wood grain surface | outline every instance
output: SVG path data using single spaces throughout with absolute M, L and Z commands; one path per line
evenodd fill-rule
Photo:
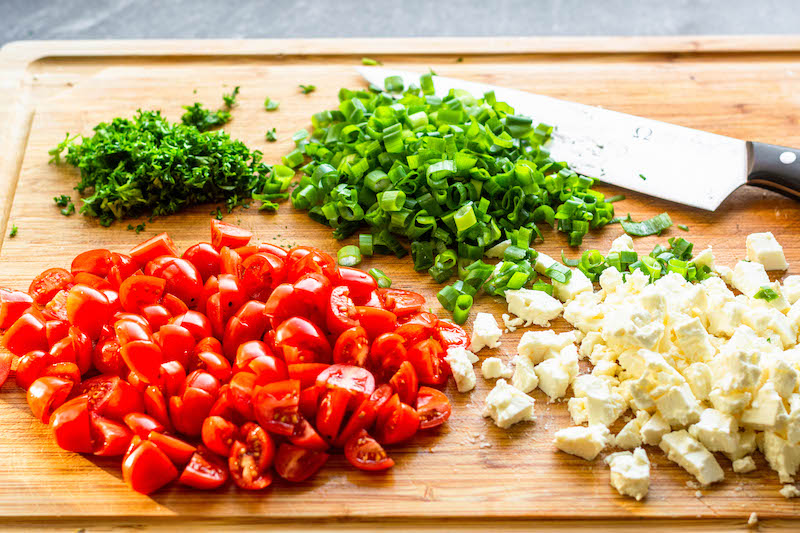
M 97 122 L 132 114 L 138 109 L 157 109 L 177 121 L 182 106 L 197 101 L 216 107 L 235 84 L 242 88 L 228 131 L 273 162 L 292 148 L 291 133 L 308 125 L 311 113 L 336 106 L 338 88 L 364 86 L 353 69 L 365 55 L 397 67 L 513 87 L 745 139 L 800 146 L 800 38 L 746 38 L 636 39 L 490 39 L 381 40 L 13 43 L 0 52 L 0 123 L 4 129 L 0 146 L 0 285 L 25 289 L 34 275 L 51 266 L 66 266 L 77 253 L 96 246 L 124 252 L 144 238 L 168 230 L 180 248 L 207 238 L 210 205 L 153 221 L 140 236 L 125 229 L 127 223 L 101 228 L 93 219 L 61 216 L 51 198 L 70 191 L 78 179 L 75 170 L 49 165 L 47 151 L 63 139 L 65 132 L 88 134 Z M 147 497 L 128 490 L 121 478 L 118 460 L 64 453 L 54 443 L 47 427 L 32 419 L 22 391 L 10 379 L 0 394 L 0 524 L 8 529 L 48 527 L 63 530 L 94 526 L 99 530 L 160 523 L 162 528 L 203 529 L 207 523 L 243 530 L 268 523 L 288 530 L 309 528 L 313 520 L 339 529 L 358 520 L 363 530 L 377 523 L 396 529 L 425 530 L 442 526 L 434 517 L 454 519 L 452 527 L 532 530 L 530 522 L 482 522 L 486 519 L 541 520 L 537 529 L 554 529 L 573 519 L 571 526 L 641 527 L 644 518 L 671 528 L 712 530 L 743 527 L 751 512 L 757 512 L 763 525 L 797 531 L 800 503 L 780 497 L 777 476 L 758 455 L 756 472 L 738 476 L 723 457 L 726 481 L 702 491 L 700 499 L 686 484 L 694 479 L 651 446 L 647 450 L 653 464 L 650 495 L 641 503 L 619 496 L 608 484 L 608 470 L 600 459 L 590 462 L 558 452 L 551 443 L 555 431 L 570 424 L 565 402 L 549 403 L 540 391 L 534 392 L 538 420 L 501 431 L 479 414 L 492 383 L 480 380 L 472 394 L 459 394 L 451 384 L 446 391 L 454 405 L 453 416 L 441 430 L 421 433 L 410 445 L 390 449 L 398 465 L 386 474 L 371 475 L 353 470 L 341 457 L 334 457 L 315 479 L 301 484 L 278 483 L 263 493 L 247 493 L 228 487 L 208 494 L 174 486 Z M 745 235 L 755 231 L 772 231 L 783 245 L 793 274 L 800 273 L 800 204 L 761 190 L 741 189 L 712 214 L 629 193 L 615 208 L 638 219 L 668 210 L 676 224 L 688 224 L 689 234 L 673 228 L 661 237 L 637 239 L 637 250 L 646 251 L 674 234 L 690 238 L 698 249 L 712 244 L 719 263 L 731 265 L 744 255 Z M 343 244 L 331 238 L 330 231 L 285 204 L 275 216 L 241 209 L 224 218 L 252 230 L 259 240 L 283 245 L 312 244 L 333 253 Z M 413 272 L 409 259 L 378 257 L 363 262 L 362 267 L 380 266 L 398 286 L 420 291 L 440 313 L 431 277 Z M 584 247 L 606 250 L 621 228 L 614 225 L 587 237 Z M 574 256 L 562 234 L 546 233 L 541 252 Z M 501 349 L 481 351 L 480 356 L 513 355 L 522 330 L 504 335 Z M 474 307 L 500 317 L 504 302 L 483 295 Z M 279 112 L 265 113 L 262 103 L 267 96 L 281 102 Z M 279 142 L 266 143 L 263 133 L 275 126 Z M 297 87 L 299 83 L 317 85 L 317 91 L 303 96 Z M 16 238 L 5 238 L 12 222 L 20 228 Z M 621 191 L 604 185 L 601 190 L 613 194 Z M 554 329 L 568 329 L 560 319 Z

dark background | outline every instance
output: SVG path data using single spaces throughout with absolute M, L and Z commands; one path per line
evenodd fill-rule
M 257 1 L 193 0 L 0 0 L 0 45 L 13 40 L 42 39 L 247 38 L 450 36 L 690 35 L 711 34 L 795 34 L 800 26 L 800 1 L 794 0 L 502 0 L 437 1 L 433 0 L 335 0 L 331 1 L 289 0 Z

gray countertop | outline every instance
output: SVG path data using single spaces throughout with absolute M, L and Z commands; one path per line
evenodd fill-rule
M 800 25 L 800 1 L 789 0 L 477 0 L 438 2 L 431 0 L 359 0 L 312 1 L 308 0 L 239 1 L 219 0 L 0 0 L 0 45 L 10 41 L 32 39 L 234 38 L 457 36 L 648 35 L 749 34 L 796 34 Z

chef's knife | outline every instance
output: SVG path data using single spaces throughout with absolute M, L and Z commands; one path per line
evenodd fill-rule
M 548 147 L 554 159 L 567 162 L 575 171 L 613 185 L 687 205 L 713 211 L 735 190 L 745 184 L 769 189 L 800 199 L 800 150 L 761 143 L 741 140 L 591 106 L 561 100 L 518 90 L 433 75 L 434 90 L 438 96 L 446 95 L 452 88 L 465 90 L 477 97 L 493 90 L 498 101 L 505 101 L 515 109 L 515 113 L 531 116 L 535 123 L 543 122 L 556 127 Z M 388 76 L 401 76 L 407 88 L 412 83 L 419 85 L 419 74 L 378 67 L 361 67 L 357 70 L 370 83 L 382 87 Z

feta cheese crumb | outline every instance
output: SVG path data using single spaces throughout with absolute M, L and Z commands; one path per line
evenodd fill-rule
M 528 289 L 520 289 L 516 290 L 507 290 L 505 295 L 509 312 L 524 320 L 526 328 L 532 324 L 544 327 L 549 327 L 550 321 L 560 316 L 564 308 L 562 304 L 557 300 L 543 291 Z
M 513 369 L 503 363 L 501 359 L 497 357 L 489 357 L 483 361 L 481 368 L 481 372 L 484 378 L 484 379 L 511 378 L 513 373 Z
M 494 387 L 487 397 L 483 416 L 492 418 L 498 427 L 505 429 L 520 421 L 535 420 L 534 409 L 534 399 L 510 385 L 503 379 L 499 379 Z
M 649 487 L 650 473 L 650 463 L 645 451 L 641 448 L 636 448 L 634 452 L 617 452 L 608 456 L 603 460 L 610 466 L 610 483 L 620 494 L 632 497 L 639 501 L 647 495 Z
M 486 257 L 493 258 L 502 258 L 507 248 L 511 246 L 511 240 L 507 239 L 499 243 L 488 249 L 485 253 Z
M 758 521 L 758 517 L 756 512 L 751 512 L 747 522 L 747 525 L 752 527 L 753 526 L 757 525 Z
M 656 413 L 645 422 L 641 430 L 641 437 L 644 444 L 653 445 L 659 445 L 664 435 L 665 435 L 671 431 L 670 427 L 659 413 Z
M 755 470 L 756 466 L 754 461 L 751 456 L 746 456 L 746 457 L 732 461 L 732 466 L 734 473 L 748 473 Z
M 624 233 L 613 240 L 610 248 L 608 253 L 626 251 L 634 251 L 634 246 L 632 237 Z
M 733 269 L 732 285 L 742 293 L 751 298 L 755 295 L 758 290 L 763 286 L 769 284 L 770 280 L 765 270 L 764 266 L 759 263 L 746 261 L 739 261 Z
M 529 393 L 538 386 L 538 378 L 535 372 L 533 363 L 526 357 L 518 355 L 513 359 L 514 369 L 511 384 L 514 387 L 525 393 Z
M 615 445 L 619 448 L 629 450 L 641 446 L 643 442 L 641 433 L 643 425 L 649 420 L 650 416 L 646 411 L 641 410 L 636 413 L 636 417 L 627 422 L 615 437 Z
M 735 418 L 729 415 L 712 408 L 708 408 L 701 413 L 700 420 L 689 428 L 689 433 L 706 447 L 709 451 L 716 452 L 735 453 L 738 443 L 738 426 Z
M 713 455 L 701 444 L 696 440 L 685 430 L 680 430 L 665 435 L 658 446 L 667 454 L 667 458 L 676 463 L 694 476 L 704 486 L 720 481 L 724 478 L 724 473 Z
M 478 358 L 471 352 L 461 347 L 448 349 L 444 360 L 449 364 L 459 392 L 467 392 L 473 389 L 476 383 L 476 376 L 473 368 L 473 364 Z
M 493 315 L 486 313 L 478 313 L 473 324 L 473 330 L 471 340 L 471 347 L 474 352 L 479 352 L 483 347 L 496 348 L 500 346 L 499 340 L 503 332 L 499 327 Z
M 800 300 L 800 275 L 790 275 L 783 280 L 782 287 L 782 292 L 790 305 Z
M 754 233 L 747 236 L 746 241 L 746 260 L 760 263 L 767 270 L 786 270 L 788 267 L 784 254 L 783 249 L 771 232 L 766 232 L 762 233 Z
M 780 493 L 784 498 L 789 499 L 793 498 L 800 497 L 800 491 L 794 485 L 790 484 L 785 484 L 781 490 L 780 488 Z
M 524 320 L 518 317 L 512 319 L 509 314 L 504 313 L 501 317 L 503 321 L 505 328 L 510 332 L 514 332 L 516 329 L 524 324 Z
M 563 429 L 556 432 L 554 442 L 557 448 L 565 452 L 582 458 L 586 460 L 593 460 L 607 446 L 610 434 L 607 427 L 600 425 L 588 426 L 590 427 L 576 426 Z
M 553 294 L 557 299 L 563 302 L 568 302 L 574 299 L 580 293 L 588 291 L 592 292 L 593 286 L 591 280 L 581 271 L 576 268 L 571 268 L 572 274 L 567 284 L 552 279 Z
M 546 359 L 556 357 L 563 348 L 575 342 L 575 337 L 574 332 L 570 332 L 558 334 L 551 330 L 546 330 L 542 331 L 528 331 L 523 334 L 518 345 L 518 351 L 519 355 L 530 359 L 532 363 L 537 364 Z
M 536 365 L 534 369 L 539 382 L 539 388 L 548 395 L 551 400 L 563 397 L 566 393 L 567 389 L 578 373 L 578 362 L 577 349 L 574 344 L 569 344 L 562 349 L 557 356 L 546 360 Z

